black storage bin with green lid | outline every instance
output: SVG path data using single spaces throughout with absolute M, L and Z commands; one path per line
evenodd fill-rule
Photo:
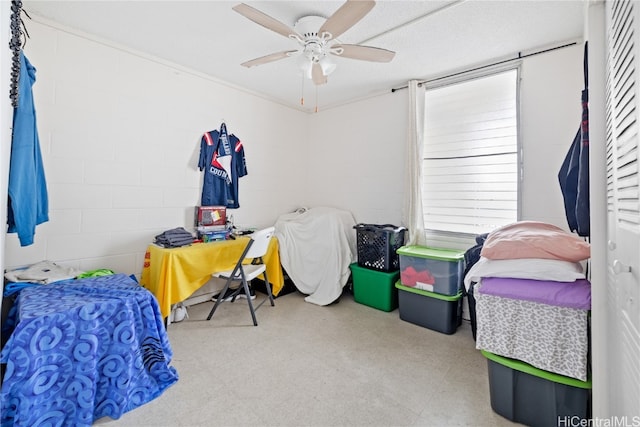
M 498 414 L 512 421 L 534 427 L 581 425 L 575 422 L 585 422 L 591 418 L 591 392 L 592 384 L 590 380 L 584 382 L 577 379 L 557 374 L 536 368 L 522 361 L 501 356 L 482 350 L 480 352 L 487 358 L 491 407 Z
M 420 326 L 446 334 L 451 334 L 455 333 L 462 320 L 462 296 L 461 292 L 454 296 L 449 296 L 404 286 L 398 281 L 395 286 L 398 290 L 398 302 L 400 319 Z

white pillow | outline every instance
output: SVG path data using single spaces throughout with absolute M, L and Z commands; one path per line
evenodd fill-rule
M 464 278 L 464 284 L 467 290 L 468 290 L 472 282 L 479 282 L 482 277 L 501 277 L 525 279 L 557 281 L 560 282 L 573 282 L 576 280 L 585 278 L 582 265 L 580 263 L 560 260 L 533 258 L 514 259 L 494 260 L 482 257 L 473 265 Z

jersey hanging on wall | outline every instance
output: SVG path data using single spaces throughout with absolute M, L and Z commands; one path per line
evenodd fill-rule
M 200 155 L 198 164 L 199 170 L 204 171 L 204 175 L 201 202 L 201 206 L 225 206 L 229 208 L 239 208 L 238 189 L 239 178 L 247 175 L 246 162 L 242 142 L 233 134 L 229 135 L 225 123 L 222 123 L 220 129 L 206 132 L 201 139 Z

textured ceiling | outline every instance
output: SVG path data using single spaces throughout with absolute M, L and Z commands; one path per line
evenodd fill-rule
M 36 1 L 24 0 L 23 7 L 34 19 L 46 23 L 58 23 L 195 70 L 289 106 L 306 111 L 313 111 L 316 101 L 321 110 L 403 86 L 411 79 L 426 79 L 530 52 L 534 50 L 581 39 L 583 32 L 583 2 L 567 0 L 551 1 L 537 0 L 402 1 L 388 0 L 378 1 L 372 11 L 339 38 L 342 43 L 361 44 L 396 51 L 396 56 L 391 63 L 376 63 L 336 57 L 337 70 L 329 76 L 328 83 L 317 88 L 308 80 L 304 81 L 293 57 L 250 68 L 241 67 L 240 63 L 275 52 L 297 49 L 296 42 L 258 25 L 231 9 L 240 2 L 218 1 Z M 344 3 L 331 1 L 248 1 L 247 4 L 292 27 L 299 18 L 310 15 L 330 16 Z M 301 107 L 300 100 L 303 90 L 306 103 Z

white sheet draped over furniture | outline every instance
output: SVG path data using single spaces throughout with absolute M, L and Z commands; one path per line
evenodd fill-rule
M 308 295 L 304 301 L 323 306 L 330 304 L 339 298 L 350 274 L 349 265 L 357 259 L 355 226 L 357 222 L 349 211 L 326 207 L 316 207 L 304 211 L 285 214 L 280 216 L 275 225 L 275 233 L 280 245 L 280 262 L 299 291 Z

